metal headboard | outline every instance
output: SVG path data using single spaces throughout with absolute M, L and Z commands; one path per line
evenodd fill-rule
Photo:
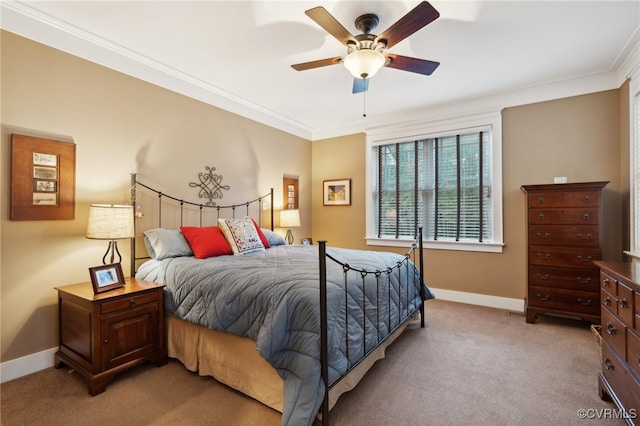
M 139 211 L 138 196 L 137 189 L 141 187 L 157 195 L 158 199 L 157 203 L 158 223 L 158 227 L 163 227 L 162 214 L 162 208 L 164 200 L 170 200 L 179 203 L 180 218 L 179 221 L 182 227 L 184 217 L 185 205 L 199 208 L 199 226 L 203 225 L 205 211 L 215 211 L 219 219 L 223 211 L 230 211 L 232 218 L 236 217 L 237 210 L 242 211 L 245 216 L 249 216 L 250 207 L 256 203 L 258 207 L 258 212 L 262 211 L 262 201 L 269 200 L 270 229 L 274 230 L 273 188 L 270 188 L 270 192 L 254 199 L 240 204 L 222 205 L 217 205 L 211 198 L 222 198 L 222 196 L 216 197 L 206 196 L 210 200 L 205 203 L 197 203 L 186 201 L 180 198 L 168 195 L 138 181 L 136 173 L 131 173 L 131 201 L 136 218 L 142 217 Z M 135 277 L 136 266 L 138 261 L 148 259 L 148 256 L 139 256 L 136 252 L 136 242 L 138 229 L 136 221 L 134 221 L 134 237 L 131 241 L 131 262 L 130 269 L 131 277 Z M 257 222 L 262 228 L 262 215 L 259 213 Z M 200 186 L 189 183 L 191 187 Z

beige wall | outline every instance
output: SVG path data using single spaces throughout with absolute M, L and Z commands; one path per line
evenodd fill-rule
M 620 116 L 627 116 L 628 105 L 620 101 L 622 89 L 510 108 L 503 110 L 503 158 L 504 250 L 502 254 L 436 250 L 425 250 L 425 275 L 428 285 L 437 288 L 524 300 L 526 288 L 526 230 L 525 197 L 519 187 L 526 184 L 553 183 L 553 176 L 567 176 L 571 182 L 588 181 L 610 181 L 604 192 L 604 210 L 605 260 L 621 260 L 623 219 L 627 216 L 622 210 L 621 195 L 628 196 L 628 183 L 621 180 L 628 179 L 628 133 L 621 137 L 621 127 L 629 125 Z M 365 153 L 365 134 L 313 142 L 312 152 L 313 174 L 313 239 L 327 239 L 329 245 L 365 248 L 365 174 L 363 160 Z M 353 182 L 353 204 L 349 207 L 322 207 L 321 198 L 322 180 L 335 178 L 351 178 Z
M 237 116 L 2 31 L 1 72 L 1 130 L 0 173 L 2 177 L 0 237 L 1 363 L 57 346 L 57 311 L 55 286 L 88 280 L 87 268 L 100 263 L 106 244 L 84 238 L 89 203 L 126 203 L 130 171 L 135 171 L 147 182 L 169 192 L 185 193 L 188 182 L 207 166 L 214 166 L 231 188 L 224 200 L 233 203 L 275 188 L 275 208 L 281 207 L 283 175 L 299 177 L 302 227 L 294 230 L 296 240 L 311 235 L 315 241 L 323 239 L 333 246 L 365 248 L 365 134 L 359 134 L 311 142 Z M 432 287 L 520 299 L 524 298 L 526 273 L 524 197 L 520 185 L 552 182 L 554 176 L 568 176 L 570 181 L 611 180 L 605 192 L 605 213 L 606 259 L 620 258 L 626 217 L 623 200 L 628 193 L 628 134 L 628 104 L 623 89 L 505 109 L 503 115 L 504 236 L 506 245 L 503 254 L 426 250 L 426 279 Z M 76 212 L 74 221 L 9 221 L 10 136 L 13 132 L 75 142 L 77 147 Z M 352 178 L 352 206 L 322 206 L 322 180 Z
M 57 346 L 57 302 L 55 286 L 89 280 L 88 267 L 100 265 L 107 242 L 85 239 L 89 203 L 128 203 L 129 174 L 136 171 L 142 180 L 170 194 L 180 194 L 190 201 L 199 201 L 196 192 L 188 186 L 206 166 L 213 166 L 231 188 L 218 204 L 230 204 L 254 198 L 274 188 L 276 209 L 282 206 L 282 179 L 284 175 L 299 177 L 302 227 L 293 230 L 297 240 L 311 234 L 311 142 L 240 117 L 6 32 L 1 32 L 2 143 L 0 156 L 2 218 L 0 224 L 1 358 L 3 362 Z M 76 200 L 75 219 L 64 221 L 9 221 L 10 134 L 16 133 L 74 142 L 76 146 Z M 128 272 L 128 244 L 122 241 L 124 272 Z

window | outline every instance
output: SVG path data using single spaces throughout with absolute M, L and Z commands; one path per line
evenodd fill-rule
M 461 122 L 449 122 L 414 132 L 406 131 L 409 136 L 389 138 L 387 134 L 369 135 L 368 142 L 370 157 L 367 167 L 371 178 L 368 205 L 368 243 L 379 245 L 404 245 L 410 243 L 417 233 L 418 227 L 422 227 L 425 246 L 434 248 L 500 252 L 502 248 L 501 198 L 500 150 L 500 115 L 492 115 Z

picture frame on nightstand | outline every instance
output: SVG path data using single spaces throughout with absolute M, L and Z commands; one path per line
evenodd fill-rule
M 89 268 L 90 275 L 94 293 L 99 293 L 122 287 L 125 285 L 125 281 L 121 265 L 120 263 L 113 263 Z

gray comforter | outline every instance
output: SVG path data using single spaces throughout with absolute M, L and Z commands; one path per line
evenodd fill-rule
M 278 372 L 284 380 L 284 394 L 283 425 L 311 425 L 324 397 L 324 385 L 321 379 L 319 325 L 318 246 L 277 246 L 266 250 L 241 256 L 222 256 L 202 260 L 186 257 L 146 261 L 139 269 L 135 277 L 165 284 L 165 310 L 182 319 L 213 329 L 256 340 L 256 349 Z M 385 272 L 377 278 L 372 274 L 366 275 L 366 292 L 362 292 L 363 276 L 358 273 L 350 273 L 347 298 L 343 291 L 345 281 L 341 266 L 329 259 L 327 267 L 327 292 L 329 327 L 329 380 L 330 384 L 347 371 L 348 367 L 376 344 L 400 319 L 415 312 L 422 300 L 434 297 L 430 292 L 413 281 L 416 269 L 396 268 L 390 279 Z M 404 257 L 391 253 L 328 248 L 327 253 L 352 267 L 374 271 L 395 266 Z M 411 285 L 398 287 L 396 273 L 412 276 Z M 373 303 L 377 298 L 385 302 L 380 314 L 376 313 Z M 399 307 L 398 300 L 409 304 L 406 308 Z M 349 310 L 349 320 L 345 322 L 345 309 Z M 364 346 L 362 335 L 367 335 Z M 347 349 L 346 334 L 350 345 Z

